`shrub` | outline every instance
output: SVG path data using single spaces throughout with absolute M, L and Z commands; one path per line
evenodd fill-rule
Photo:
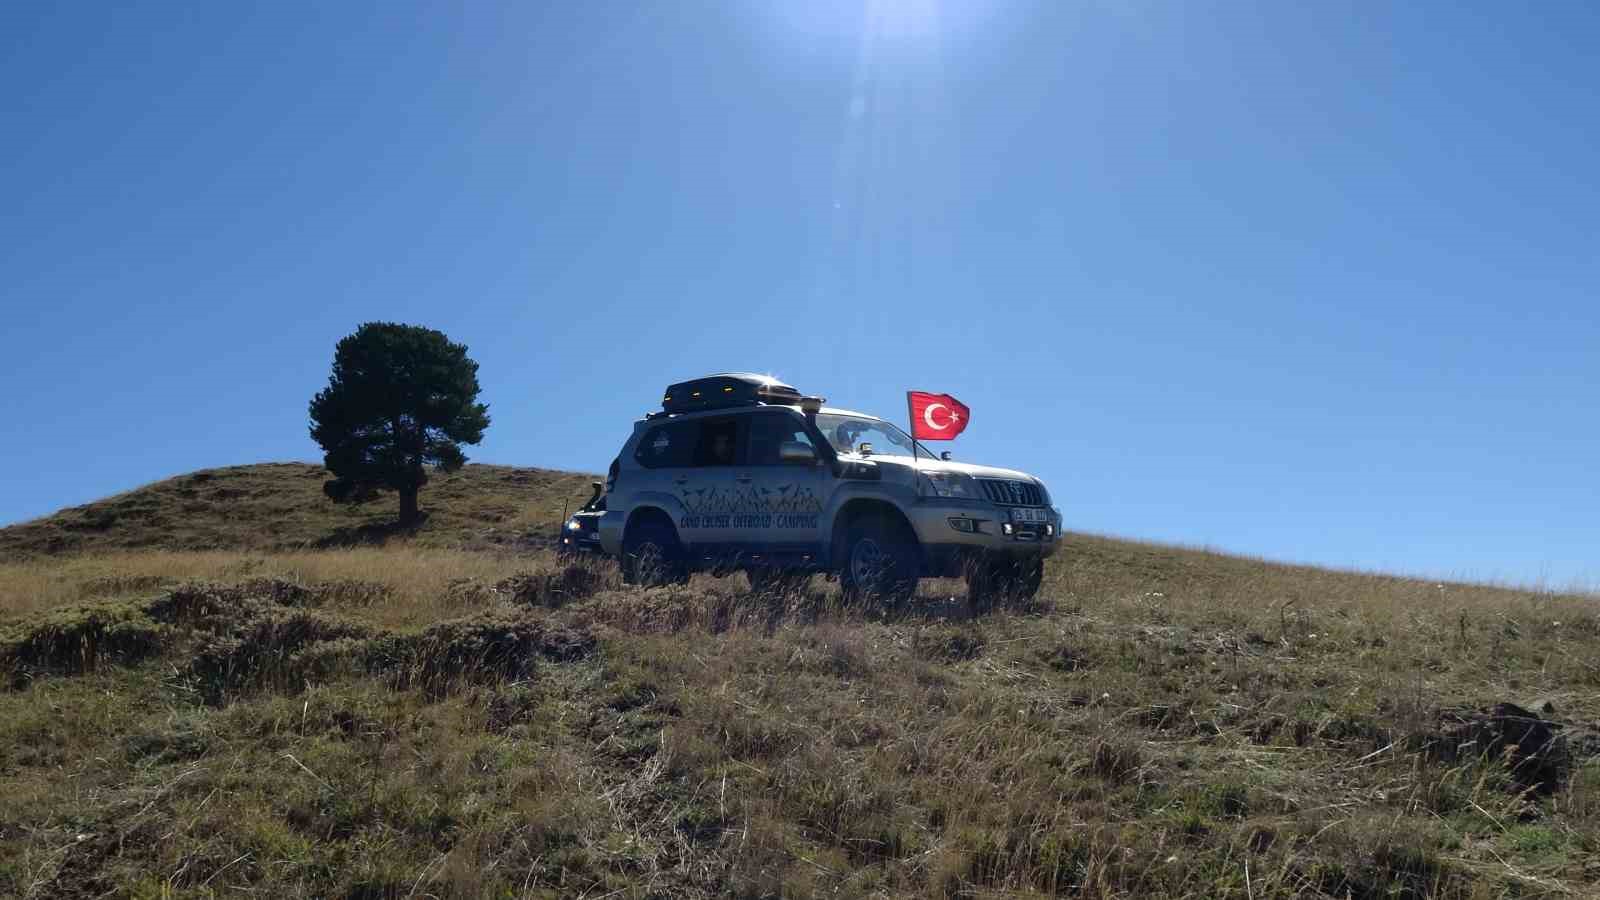
M 13 687 L 21 687 L 35 672 L 55 672 L 73 674 L 95 670 L 103 662 L 131 662 L 159 653 L 170 639 L 170 630 L 160 623 L 151 620 L 142 606 L 134 602 L 65 608 L 50 615 L 42 622 L 29 626 L 18 624 L 0 633 L 0 672 Z

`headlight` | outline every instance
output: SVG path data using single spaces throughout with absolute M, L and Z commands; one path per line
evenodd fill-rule
M 580 522 L 575 519 L 571 519 L 566 526 L 567 530 L 576 532 L 582 529 Z
M 942 498 L 948 498 L 978 500 L 983 498 L 973 477 L 965 474 L 954 472 L 929 472 L 920 474 L 921 485 L 925 493 L 930 493 Z

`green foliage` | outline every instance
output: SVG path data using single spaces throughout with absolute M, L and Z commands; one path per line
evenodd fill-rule
M 324 465 L 336 476 L 324 486 L 328 496 L 337 502 L 360 502 L 387 488 L 400 493 L 402 522 L 416 518 L 416 493 L 428 482 L 427 467 L 452 473 L 467 461 L 460 444 L 477 444 L 489 424 L 488 407 L 478 402 L 477 363 L 468 358 L 465 345 L 453 343 L 441 332 L 419 326 L 374 322 L 365 324 L 338 343 L 329 384 L 310 402 L 311 435 L 325 451 Z

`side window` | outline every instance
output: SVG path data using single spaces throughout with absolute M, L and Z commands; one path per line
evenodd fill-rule
M 649 430 L 640 440 L 635 455 L 640 464 L 648 468 L 685 467 L 691 465 L 699 430 L 695 422 L 679 422 L 659 425 Z
M 765 412 L 750 416 L 748 450 L 750 465 L 781 465 L 780 448 L 784 442 L 796 442 L 812 446 L 812 441 L 801 422 L 793 416 L 776 412 Z
M 735 465 L 739 462 L 738 441 L 739 422 L 732 419 L 704 419 L 691 424 L 696 426 L 697 436 L 692 465 L 702 467 Z

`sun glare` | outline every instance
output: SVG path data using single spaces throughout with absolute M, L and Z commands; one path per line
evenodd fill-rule
M 943 43 L 959 37 L 997 9 L 999 2 L 953 2 L 946 0 L 810 0 L 803 2 L 766 4 L 762 8 L 769 11 L 774 24 L 785 37 L 805 41 L 859 40 L 864 36 L 889 43 Z

